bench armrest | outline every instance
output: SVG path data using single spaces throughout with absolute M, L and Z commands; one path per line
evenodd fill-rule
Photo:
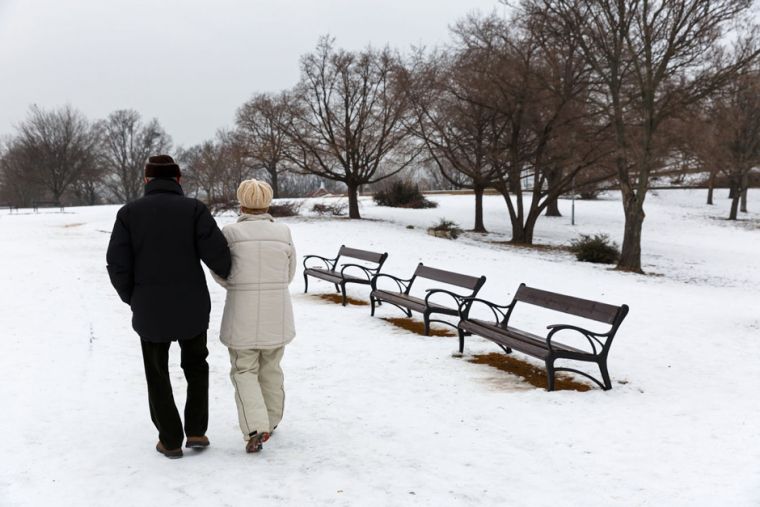
M 429 300 L 433 295 L 441 293 L 445 294 L 453 298 L 458 309 L 460 303 L 466 296 L 461 295 L 444 289 L 427 289 L 426 292 L 427 293 L 424 300 L 427 307 Z
M 512 305 L 498 305 L 492 302 L 480 298 L 472 297 L 464 297 L 459 304 L 459 308 L 458 308 L 461 319 L 467 319 L 471 308 L 474 303 L 478 303 L 486 305 L 491 310 L 494 315 L 497 325 L 500 325 L 506 317 L 507 313 L 506 311 L 510 309 Z
M 546 338 L 547 344 L 550 350 L 552 349 L 551 342 L 554 335 L 559 332 L 568 330 L 577 332 L 583 335 L 587 339 L 591 346 L 594 355 L 598 355 L 597 345 L 602 349 L 604 348 L 604 344 L 598 337 L 606 336 L 606 334 L 600 334 L 574 325 L 558 324 L 548 325 L 547 327 L 550 331 Z
M 306 255 L 303 260 L 303 265 L 304 269 L 308 269 L 308 266 L 306 264 L 307 260 L 314 258 L 319 259 L 324 262 L 328 270 L 333 270 L 334 266 L 330 262 L 337 261 L 337 257 L 332 259 L 329 259 L 321 256 L 315 255 Z
M 408 290 L 409 286 L 408 284 L 413 280 L 411 279 L 402 279 L 398 277 L 385 273 L 376 273 L 372 278 L 371 282 L 371 286 L 372 290 L 377 290 L 377 280 L 384 277 L 392 279 L 397 285 L 400 293 L 404 293 Z
M 349 263 L 345 263 L 347 264 L 342 264 L 342 268 L 340 272 L 342 277 L 344 277 L 344 271 L 349 268 L 358 268 L 362 270 L 367 277 L 367 281 L 371 281 L 374 274 L 373 272 L 378 269 L 368 268 L 359 264 Z

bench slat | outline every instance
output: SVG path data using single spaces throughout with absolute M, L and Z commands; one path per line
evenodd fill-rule
M 377 299 L 387 301 L 420 312 L 424 311 L 426 307 L 424 299 L 402 294 L 381 290 L 372 291 L 372 295 Z M 440 313 L 443 313 L 451 315 L 456 315 L 459 313 L 456 309 L 447 307 L 436 303 L 429 302 L 428 307 L 434 309 Z
M 382 261 L 385 254 L 369 251 L 363 250 L 342 246 L 339 251 L 339 256 L 343 256 L 355 258 L 371 262 L 378 263 Z
M 515 296 L 515 300 L 557 311 L 609 324 L 614 323 L 620 309 L 619 307 L 607 304 L 537 289 L 523 285 L 521 285 Z
M 426 266 L 419 264 L 414 274 L 414 275 L 465 288 L 473 290 L 481 284 L 481 278 L 471 276 L 439 269 Z

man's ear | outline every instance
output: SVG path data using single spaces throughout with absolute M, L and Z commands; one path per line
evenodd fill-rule
M 181 176 L 177 176 L 179 177 L 176 177 L 176 180 L 179 185 L 181 182 Z

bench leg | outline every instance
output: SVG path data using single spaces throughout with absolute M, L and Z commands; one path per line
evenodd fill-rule
M 612 389 L 611 380 L 608 371 L 606 360 L 599 362 L 599 367 L 602 377 L 604 385 L 604 390 L 608 390 Z
M 340 286 L 342 297 L 342 306 L 344 306 L 345 307 L 347 303 L 347 299 L 345 283 L 341 283 Z
M 340 293 L 340 288 L 338 284 L 336 284 L 338 283 L 334 284 L 336 289 L 336 292 Z
M 465 332 L 461 329 L 458 328 L 459 342 L 459 355 L 463 354 L 464 346 Z
M 371 317 L 375 315 L 375 299 L 371 294 L 370 297 L 371 313 Z
M 304 276 L 305 288 L 304 293 L 307 293 L 308 291 L 308 276 L 305 272 L 303 276 Z
M 547 391 L 553 391 L 555 387 L 555 381 L 554 362 L 554 358 L 548 358 L 545 363 L 546 363 L 547 374 L 548 380 Z
M 430 329 L 429 314 L 424 312 L 423 316 L 425 333 L 426 336 L 429 336 Z

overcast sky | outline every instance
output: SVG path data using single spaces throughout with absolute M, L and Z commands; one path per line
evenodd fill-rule
M 448 25 L 470 12 L 504 11 L 498 0 L 268 0 L 0 0 L 0 136 L 13 133 L 13 127 L 26 117 L 30 103 L 48 108 L 71 104 L 92 119 L 103 117 L 115 109 L 134 108 L 147 118 L 157 117 L 177 144 L 190 145 L 211 137 L 218 128 L 232 125 L 236 108 L 257 91 L 275 91 L 289 87 L 297 81 L 299 56 L 313 49 L 320 35 L 330 33 L 341 47 L 358 49 L 370 43 L 375 46 L 390 45 L 404 50 L 411 45 L 433 46 L 448 41 Z

